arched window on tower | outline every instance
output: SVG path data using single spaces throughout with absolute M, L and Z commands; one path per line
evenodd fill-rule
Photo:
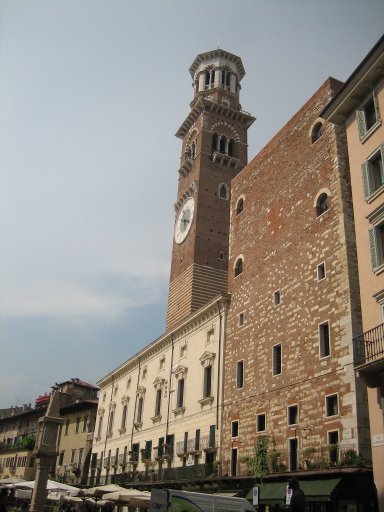
M 205 72 L 205 90 L 210 89 L 214 87 L 215 75 L 215 70 L 211 69 Z
M 194 159 L 195 159 L 196 155 L 196 141 L 194 141 L 191 146 L 191 158 Z
M 212 138 L 212 153 L 213 153 L 219 149 L 218 146 L 218 135 L 219 134 L 215 133 Z
M 221 72 L 221 88 L 228 91 L 230 90 L 230 71 L 223 69 Z
M 219 149 L 220 153 L 226 153 L 226 138 L 223 136 L 221 136 L 220 139 L 220 144 Z
M 316 142 L 323 134 L 323 125 L 321 122 L 317 122 L 313 128 L 311 136 L 312 143 Z
M 243 272 L 243 262 L 242 258 L 238 258 L 237 262 L 236 260 L 234 275 L 235 273 L 235 277 L 239 275 Z
M 236 206 L 236 214 L 238 215 L 243 211 L 244 207 L 244 202 L 243 198 L 239 198 L 239 199 Z
M 317 216 L 319 216 L 321 215 L 329 209 L 328 196 L 326 193 L 322 193 L 317 200 L 316 209 Z
M 228 145 L 228 154 L 229 156 L 233 156 L 234 144 L 234 140 L 232 139 L 230 139 Z
M 222 199 L 229 199 L 229 189 L 227 185 L 225 184 L 221 184 L 219 187 L 219 197 Z

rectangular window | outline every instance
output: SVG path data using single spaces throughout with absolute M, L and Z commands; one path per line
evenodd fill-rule
M 111 436 L 113 432 L 114 415 L 114 411 L 112 409 L 110 412 L 108 425 L 107 434 Z
M 122 414 L 121 429 L 125 429 L 126 428 L 127 412 L 128 408 L 128 404 L 124 404 Z
M 333 464 L 337 464 L 339 459 L 338 452 L 339 436 L 339 432 L 337 431 L 332 431 L 328 432 L 328 441 L 329 457 L 329 461 Z
M 238 449 L 236 448 L 232 448 L 231 451 L 231 476 L 236 476 L 237 474 L 237 467 L 238 453 Z
M 289 439 L 289 469 L 292 471 L 296 471 L 298 466 L 298 442 L 297 438 L 293 438 Z
M 376 97 L 374 93 L 372 93 L 368 100 L 356 111 L 356 115 L 359 134 L 360 140 L 364 138 L 371 129 L 380 121 L 380 117 L 378 109 L 377 101 Z
M 209 446 L 210 448 L 214 448 L 215 446 L 215 433 L 216 429 L 215 425 L 211 425 L 209 431 Z
M 195 450 L 199 450 L 200 448 L 200 429 L 196 429 L 195 436 Z
M 264 413 L 260 414 L 258 414 L 256 418 L 256 428 L 257 432 L 264 432 L 266 429 L 266 414 Z
M 143 397 L 140 397 L 138 401 L 137 418 L 136 420 L 138 424 L 142 422 L 143 410 Z
M 78 461 L 78 465 L 80 469 L 82 463 L 83 453 L 84 449 L 82 448 L 80 448 L 79 450 Z
M 83 432 L 87 432 L 88 428 L 88 416 L 84 416 L 83 421 Z
M 65 451 L 61 451 L 59 455 L 59 458 L 58 465 L 61 465 L 59 466 L 63 465 Z
M 275 290 L 273 297 L 274 305 L 276 306 L 280 304 L 281 300 L 281 295 L 279 290 L 277 290 L 276 292 Z
M 298 406 L 296 405 L 292 405 L 288 407 L 288 425 L 294 425 L 298 424 Z
M 161 412 L 161 405 L 162 393 L 161 389 L 157 389 L 156 392 L 155 412 L 155 416 L 157 417 L 160 416 Z
M 204 372 L 203 393 L 203 398 L 211 397 L 212 385 L 212 367 L 211 365 L 204 367 Z
M 282 370 L 282 348 L 281 344 L 278 344 L 273 346 L 273 350 L 272 359 L 273 359 L 272 364 L 273 375 L 275 376 L 281 374 Z
M 177 400 L 176 407 L 179 408 L 183 407 L 184 405 L 184 392 L 185 382 L 183 378 L 181 378 L 178 380 L 177 389 Z
M 335 416 L 339 414 L 338 402 L 338 398 L 337 394 L 333 394 L 333 395 L 326 396 L 326 416 L 328 417 Z
M 76 418 L 75 431 L 77 433 L 79 433 L 80 424 L 81 418 L 77 417 L 79 418 Z
M 244 324 L 244 313 L 240 313 L 239 316 L 239 326 L 243 326 Z
M 323 262 L 317 266 L 317 280 L 320 281 L 324 279 L 325 279 L 326 275 L 325 263 Z
M 71 451 L 70 464 L 73 464 L 75 460 L 75 457 L 76 449 L 72 449 Z
M 365 199 L 367 200 L 377 191 L 383 187 L 384 183 L 384 143 L 379 148 L 379 149 L 375 151 L 373 155 L 365 161 L 362 165 L 363 191 Z
M 319 332 L 320 354 L 320 358 L 322 358 L 326 357 L 330 355 L 330 339 L 329 324 L 330 323 L 326 322 L 319 325 Z
M 68 435 L 70 420 L 71 419 L 66 419 L 65 426 L 65 430 L 64 435 Z
M 239 422 L 238 420 L 236 421 L 232 421 L 231 426 L 231 437 L 238 437 L 239 433 Z
M 145 447 L 144 458 L 148 460 L 150 460 L 152 455 L 152 441 L 145 441 Z
M 373 271 L 376 272 L 381 269 L 381 268 L 384 263 L 384 222 L 375 226 L 369 230 L 369 237 L 371 257 L 372 267 Z
M 99 419 L 98 429 L 97 433 L 97 437 L 100 438 L 101 438 L 102 426 L 103 420 L 103 416 L 100 416 Z
M 238 361 L 236 364 L 236 388 L 239 389 L 243 388 L 244 384 L 244 361 Z

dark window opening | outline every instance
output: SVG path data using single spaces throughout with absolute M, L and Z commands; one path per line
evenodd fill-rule
M 323 134 L 323 127 L 322 123 L 318 122 L 314 127 L 312 131 L 312 143 L 313 143 L 319 139 Z
M 338 398 L 336 394 L 335 395 L 331 395 L 326 397 L 326 415 L 327 417 L 331 416 L 335 416 L 338 415 Z
M 321 358 L 326 357 L 330 355 L 330 341 L 329 324 L 330 323 L 326 322 L 319 326 L 320 346 L 320 356 Z
M 266 429 L 266 414 L 258 414 L 257 417 L 256 426 L 257 432 L 264 432 Z
M 328 198 L 327 194 L 326 193 L 322 193 L 318 199 L 317 204 L 317 216 L 319 216 L 321 215 L 329 209 Z
M 288 423 L 289 425 L 293 425 L 298 424 L 298 407 L 297 405 L 293 405 L 288 407 Z
M 282 370 L 282 349 L 281 344 L 280 344 L 273 346 L 273 375 L 275 376 L 281 374 Z
M 239 389 L 243 388 L 244 382 L 244 361 L 238 361 L 236 365 L 236 388 Z
M 243 198 L 240 198 L 237 203 L 236 208 L 236 214 L 238 215 L 243 211 L 244 207 L 244 202 Z
M 239 421 L 233 421 L 231 424 L 231 437 L 238 437 L 239 433 Z
M 243 260 L 240 258 L 239 258 L 236 263 L 235 268 L 235 276 L 236 276 L 240 275 L 243 271 Z

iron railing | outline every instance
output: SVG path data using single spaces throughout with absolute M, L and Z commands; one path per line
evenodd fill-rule
M 381 324 L 353 339 L 354 361 L 354 365 L 355 367 L 376 361 L 380 359 L 384 358 L 384 324 Z
M 270 452 L 268 456 L 268 474 L 295 471 L 326 470 L 327 469 L 347 467 L 372 467 L 371 449 L 370 445 L 365 445 L 358 447 L 354 444 L 341 446 L 337 444 L 333 445 L 331 444 L 316 448 L 308 447 L 295 453 L 274 451 Z M 242 476 L 249 475 L 251 471 L 249 466 L 244 462 L 240 461 L 235 469 L 229 460 L 223 461 L 220 470 L 220 475 L 223 476 L 233 475 L 235 470 L 236 475 Z

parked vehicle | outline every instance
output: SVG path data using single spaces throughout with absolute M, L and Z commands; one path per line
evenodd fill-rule
M 150 503 L 149 512 L 255 512 L 254 508 L 246 499 L 233 497 L 222 496 L 218 494 L 208 494 L 168 489 L 152 489 Z

